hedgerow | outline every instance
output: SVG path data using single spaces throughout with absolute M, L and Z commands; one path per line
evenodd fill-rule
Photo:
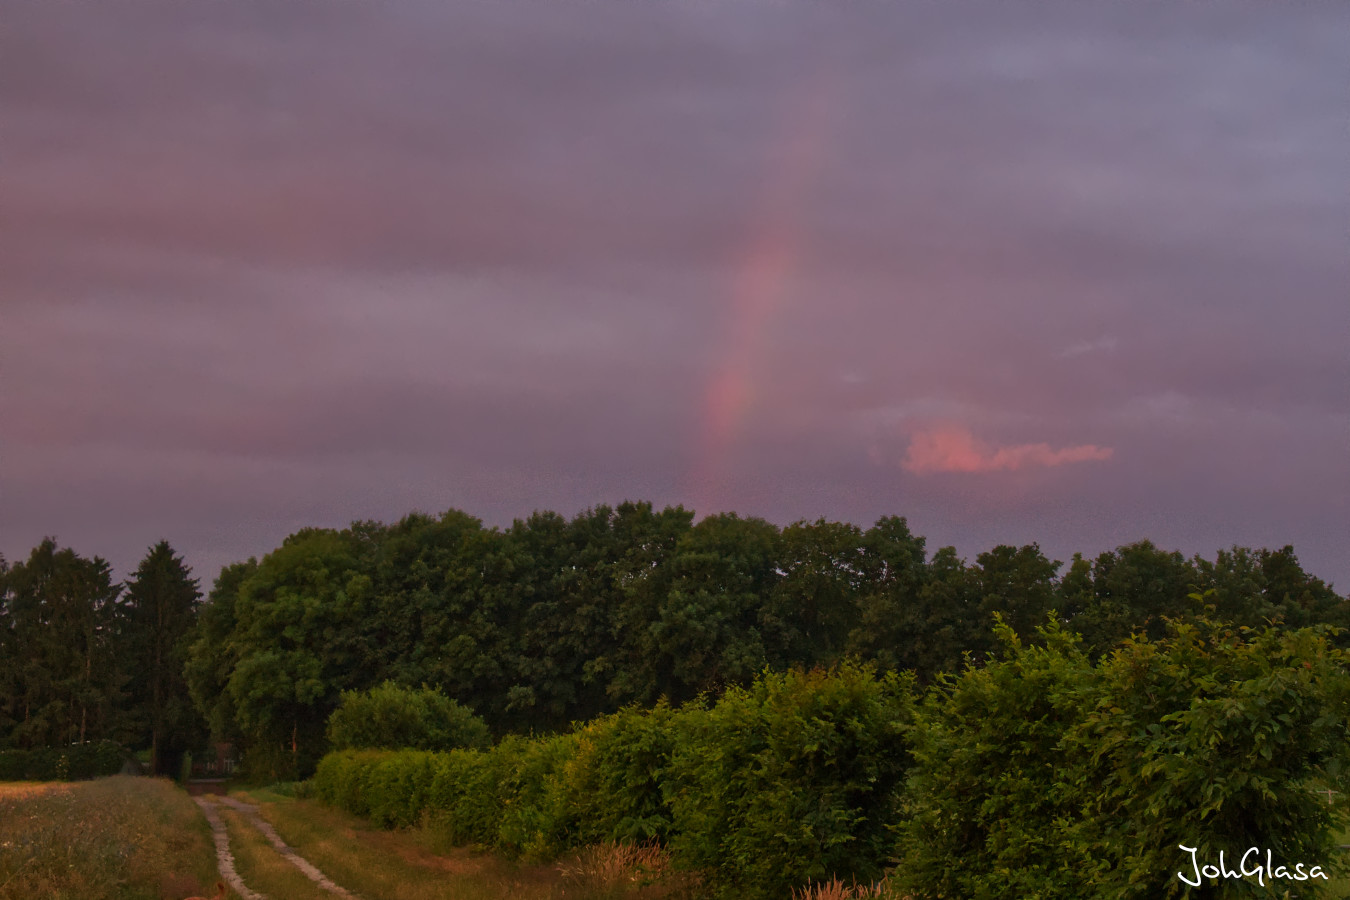
M 457 840 L 516 854 L 544 856 L 605 840 L 668 839 L 683 864 L 709 870 L 714 884 L 741 897 L 774 897 L 808 879 L 879 875 L 892 851 L 887 829 L 908 756 L 899 735 L 907 720 L 912 682 L 894 675 L 879 678 L 872 669 L 846 664 L 831 672 L 765 674 L 748 690 L 730 692 L 715 704 L 624 711 L 554 737 L 507 737 L 490 750 L 456 750 L 445 753 L 342 751 L 326 756 L 315 775 L 315 792 L 323 800 L 388 826 L 433 820 Z
M 1350 756 L 1350 658 L 1331 644 L 1322 628 L 1288 632 L 1234 628 L 1202 620 L 1173 626 L 1163 640 L 1131 639 L 1093 667 L 1074 637 L 1052 626 L 1040 632 L 1045 646 L 1023 646 L 1009 629 L 1000 628 L 1005 658 L 947 680 L 929 694 L 911 736 L 916 761 L 899 827 L 901 855 L 896 875 L 902 890 L 917 898 L 1000 897 L 1112 900 L 1178 896 L 1189 889 L 1176 872 L 1192 868 L 1183 845 L 1197 849 L 1203 862 L 1225 852 L 1232 869 L 1251 846 L 1283 862 L 1316 865 L 1332 875 L 1343 865 L 1333 836 L 1344 823 L 1311 789 L 1324 782 L 1344 791 Z M 1324 881 L 1263 883 L 1254 878 L 1218 878 L 1205 888 L 1207 897 L 1316 896 Z
M 114 741 L 101 740 L 66 747 L 0 750 L 0 781 L 72 781 L 114 775 L 121 770 L 128 756 L 126 749 Z
M 391 827 L 434 820 L 459 842 L 538 858 L 605 841 L 660 840 L 679 865 L 700 870 L 724 897 L 778 898 L 809 882 L 873 880 L 889 871 L 899 893 L 915 898 L 1038 898 L 1106 900 L 1178 896 L 1187 887 L 1175 874 L 1190 865 L 1183 843 L 1209 861 L 1225 850 L 1231 863 L 1253 845 L 1284 862 L 1314 864 L 1333 876 L 1340 867 L 1333 836 L 1345 823 L 1310 788 L 1350 789 L 1350 657 L 1333 645 L 1327 628 L 1287 631 L 1234 628 L 1202 620 L 1173 626 L 1161 641 L 1136 637 L 1094 663 L 1076 637 L 1051 623 L 1028 645 L 1000 624 L 1001 656 L 940 680 L 919 700 L 912 679 L 848 663 L 828 671 L 765 673 L 750 686 L 679 707 L 629 708 L 548 738 L 507 737 L 490 749 L 337 752 L 323 759 L 315 779 L 316 793 L 326 801 Z M 1217 879 L 1203 890 L 1215 897 L 1253 897 L 1273 886 L 1250 879 Z M 1274 885 L 1290 897 L 1313 896 L 1317 883 Z
M 736 896 L 784 897 L 796 886 L 841 876 L 867 882 L 880 877 L 894 847 L 888 826 L 895 821 L 899 786 L 910 763 L 903 732 L 911 725 L 913 682 L 894 674 L 879 678 L 870 670 L 846 664 L 831 672 L 765 674 L 748 689 L 732 689 L 702 714 L 683 718 L 662 786 L 672 813 L 670 847 L 687 864 L 716 872 L 721 885 Z

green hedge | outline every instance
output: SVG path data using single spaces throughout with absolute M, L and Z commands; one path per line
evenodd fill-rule
M 731 691 L 716 705 L 624 711 L 577 728 L 570 734 L 540 738 L 508 737 L 489 750 L 457 750 L 444 753 L 341 751 L 324 758 L 315 776 L 315 793 L 327 802 L 391 827 L 433 819 L 458 842 L 484 845 L 509 854 L 546 856 L 602 840 L 667 839 L 682 864 L 708 870 L 715 884 L 739 897 L 774 897 L 812 877 L 879 875 L 893 849 L 886 828 L 894 816 L 895 790 L 908 759 L 901 736 L 911 709 L 911 682 L 894 676 L 878 678 L 871 669 L 846 664 L 833 672 L 765 674 L 750 691 Z
M 869 880 L 890 869 L 900 894 L 919 898 L 1026 898 L 1108 900 L 1178 896 L 1187 888 L 1175 875 L 1191 862 L 1178 845 L 1198 847 L 1202 860 L 1237 859 L 1253 845 L 1288 864 L 1318 865 L 1334 877 L 1345 855 L 1333 847 L 1344 817 L 1310 791 L 1315 784 L 1350 793 L 1350 655 L 1334 647 L 1328 629 L 1258 632 L 1203 621 L 1174 625 L 1163 641 L 1131 640 L 1095 664 L 1074 637 L 1050 625 L 1030 647 L 1001 626 L 1002 657 L 939 682 L 918 702 L 912 680 L 847 663 L 827 672 L 764 674 L 748 689 L 731 689 L 718 701 L 622 711 L 549 738 L 508 737 L 492 748 L 443 752 L 344 751 L 325 757 L 314 780 L 317 796 L 390 827 L 435 820 L 458 842 L 543 857 L 595 842 L 655 838 L 669 846 L 678 865 L 700 869 L 723 897 L 778 899 L 810 880 Z M 1272 885 L 1228 878 L 1202 888 L 1207 897 L 1256 897 Z M 1312 897 L 1321 882 L 1276 883 L 1273 896 Z
M 577 744 L 573 757 L 565 763 L 560 791 L 571 818 L 565 822 L 570 845 L 585 845 L 609 842 L 640 842 L 655 840 L 665 843 L 670 835 L 672 814 L 662 785 L 678 735 L 685 729 L 685 721 L 705 714 L 701 708 L 695 706 L 676 712 L 663 701 L 650 711 L 631 707 L 581 726 L 576 730 Z
M 60 748 L 49 748 L 0 750 L 0 781 L 57 781 L 80 780 L 117 774 L 122 768 L 129 754 L 121 745 L 111 741 L 99 741 Z
M 878 679 L 870 670 L 846 664 L 833 672 L 766 674 L 747 690 L 732 689 L 703 714 L 682 717 L 663 787 L 672 814 L 670 847 L 688 865 L 713 871 L 724 891 L 738 897 L 787 897 L 794 887 L 835 877 L 870 881 L 882 876 L 895 842 L 889 828 L 897 819 L 898 788 L 910 764 L 904 733 L 912 723 L 914 681 L 894 675 Z
M 1323 782 L 1345 792 L 1350 768 L 1350 657 L 1333 646 L 1325 629 L 1256 632 L 1203 621 L 1172 627 L 1163 641 L 1131 640 L 1093 667 L 1073 636 L 1052 627 L 1041 632 L 1045 647 L 1023 647 L 1009 628 L 1001 629 L 1006 658 L 980 669 L 970 669 L 930 693 L 913 735 L 916 763 L 900 828 L 899 886 L 914 898 L 999 897 L 1111 900 L 1178 897 L 1190 890 L 1175 873 L 1193 870 L 1182 845 L 1198 848 L 1201 861 L 1215 861 L 1222 850 L 1233 867 L 1251 846 L 1283 863 L 1317 865 L 1334 878 L 1346 855 L 1333 845 L 1344 818 L 1311 791 Z M 1326 881 L 1268 881 L 1218 878 L 1199 889 L 1212 897 L 1318 897 Z

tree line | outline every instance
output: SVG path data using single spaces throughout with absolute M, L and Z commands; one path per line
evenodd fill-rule
M 306 774 L 325 750 L 324 724 L 344 693 L 387 682 L 434 687 L 482 716 L 495 733 L 552 731 L 634 704 L 676 703 L 752 681 L 761 671 L 829 665 L 849 657 L 916 674 L 921 683 L 981 661 L 995 649 L 995 616 L 1031 643 L 1051 612 L 1097 656 L 1135 633 L 1160 638 L 1167 619 L 1203 614 L 1240 625 L 1350 624 L 1350 604 L 1301 567 L 1293 550 L 1222 550 L 1211 560 L 1161 550 L 1146 540 L 1065 564 L 1047 558 L 1037 545 L 996 547 L 967 562 L 950 546 L 932 552 L 902 517 L 884 517 L 869 528 L 821 519 L 784 526 L 726 512 L 699 520 L 685 508 L 630 502 L 586 510 L 571 518 L 543 511 L 498 530 L 461 511 L 408 515 L 397 523 L 357 522 L 344 529 L 303 528 L 266 556 L 226 566 L 200 605 L 195 583 L 166 543 L 154 549 L 123 591 L 110 583 L 106 564 L 45 543 L 0 576 L 0 744 L 29 745 L 112 736 L 138 743 L 202 739 L 203 729 L 239 744 L 259 772 Z M 159 602 L 176 583 L 178 600 Z
M 150 752 L 154 771 L 173 772 L 182 753 L 205 742 L 205 724 L 191 703 L 183 673 L 188 634 L 194 626 L 200 594 L 188 568 L 166 541 L 152 547 L 126 584 L 113 582 L 108 562 L 100 558 L 87 559 L 47 538 L 24 561 L 11 566 L 0 557 L 0 749 L 60 748 L 106 740 Z

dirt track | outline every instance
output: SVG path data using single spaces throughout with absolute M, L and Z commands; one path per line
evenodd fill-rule
M 236 870 L 225 824 L 219 814 L 217 804 L 223 804 L 238 812 L 271 843 L 274 848 L 319 887 L 345 900 L 362 900 L 359 896 L 334 883 L 310 862 L 297 854 L 282 840 L 273 827 L 262 818 L 256 806 L 227 796 L 219 795 L 201 795 L 194 798 L 210 824 L 216 849 L 219 871 L 226 882 L 244 900 L 269 900 L 266 896 L 254 891 L 245 884 Z

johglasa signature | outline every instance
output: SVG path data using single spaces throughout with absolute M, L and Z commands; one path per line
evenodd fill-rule
M 1260 851 L 1256 846 L 1250 848 L 1242 855 L 1237 872 L 1227 868 L 1223 851 L 1219 853 L 1218 866 L 1199 863 L 1196 848 L 1179 845 L 1180 849 L 1190 854 L 1194 877 L 1194 881 L 1181 872 L 1177 873 L 1178 878 L 1188 885 L 1195 887 L 1202 885 L 1202 878 L 1238 878 L 1256 876 L 1260 885 L 1264 886 L 1266 880 L 1285 879 L 1303 881 L 1313 878 L 1330 879 L 1319 866 L 1313 866 L 1307 871 L 1303 863 L 1295 863 L 1292 875 L 1286 866 L 1273 864 L 1271 851 L 1267 849 L 1265 864 L 1261 864 Z M 1251 856 L 1256 856 L 1254 868 L 1248 868 L 1248 861 Z

